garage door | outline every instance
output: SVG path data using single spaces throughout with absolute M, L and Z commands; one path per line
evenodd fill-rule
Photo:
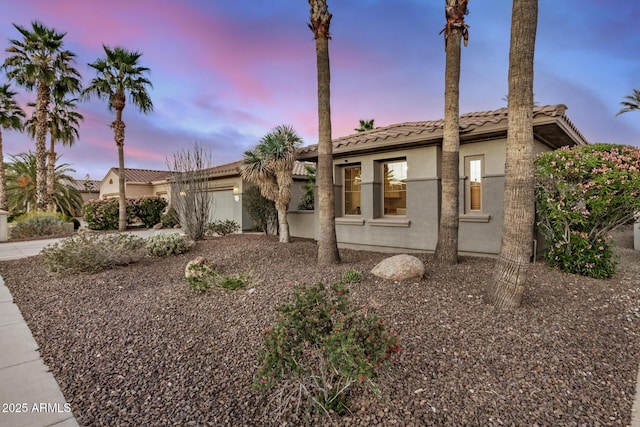
M 242 226 L 241 208 L 240 202 L 235 202 L 233 194 L 233 190 L 219 190 L 217 191 L 212 191 L 209 193 L 212 200 L 210 211 L 210 220 L 231 220 L 235 221 Z

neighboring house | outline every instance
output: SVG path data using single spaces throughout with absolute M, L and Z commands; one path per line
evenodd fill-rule
M 336 233 L 340 247 L 388 251 L 434 251 L 437 241 L 439 222 L 443 120 L 401 123 L 339 138 L 333 141 L 334 184 L 336 213 Z M 503 196 L 505 176 L 505 156 L 507 129 L 507 108 L 493 111 L 465 114 L 460 117 L 460 203 L 459 250 L 461 254 L 494 255 L 499 253 L 503 219 Z M 586 145 L 587 141 L 565 115 L 566 105 L 554 105 L 534 108 L 534 133 L 536 154 L 564 146 Z M 294 212 L 289 216 L 292 236 L 317 238 L 318 214 L 317 210 L 311 215 Z M 298 160 L 316 162 L 318 157 L 317 145 L 299 149 Z
M 99 199 L 100 193 L 100 186 L 101 182 L 96 180 L 78 179 L 80 180 L 75 180 L 73 187 L 77 189 L 80 193 L 82 197 L 83 203 L 85 203 L 90 200 L 94 200 Z
M 145 196 L 158 196 L 167 199 L 169 198 L 168 192 L 169 188 L 167 181 L 171 174 L 169 171 L 125 168 L 125 193 L 127 198 L 139 198 Z M 99 187 L 100 193 L 100 199 L 117 198 L 119 195 L 119 172 L 118 168 L 111 168 L 101 182 Z
M 237 161 L 235 162 L 221 165 L 210 168 L 205 171 L 209 182 L 208 191 L 212 199 L 210 220 L 232 220 L 238 223 L 242 230 L 253 230 L 254 224 L 243 205 L 243 194 L 245 189 L 252 185 L 241 178 L 240 169 L 245 162 Z M 137 198 L 147 196 L 160 196 L 170 201 L 171 197 L 170 171 L 165 171 L 134 169 L 125 169 L 126 184 L 125 191 L 127 198 Z M 296 162 L 293 173 L 292 200 L 291 205 L 296 207 L 304 192 L 302 187 L 307 178 L 305 163 Z M 107 174 L 100 184 L 100 199 L 118 197 L 118 190 L 119 176 L 117 168 L 112 168 Z

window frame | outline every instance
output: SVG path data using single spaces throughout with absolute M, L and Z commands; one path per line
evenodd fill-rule
M 362 205 L 359 206 L 359 212 L 355 213 L 347 213 L 347 193 L 356 193 L 356 192 L 360 194 L 360 203 L 362 203 L 362 165 L 359 163 L 355 163 L 351 164 L 342 166 L 342 216 L 349 217 L 357 217 L 362 215 Z M 359 169 L 359 174 L 360 180 L 359 187 L 359 191 L 347 191 L 347 170 L 351 170 L 354 169 Z
M 466 214 L 482 214 L 485 210 L 485 193 L 484 189 L 485 185 L 485 157 L 482 153 L 481 155 L 472 155 L 464 157 L 465 185 L 465 208 L 464 210 Z M 471 162 L 479 160 L 480 164 L 479 176 L 480 180 L 479 182 L 480 192 L 479 196 L 480 200 L 480 204 L 479 209 L 472 209 L 472 197 L 471 193 L 472 189 L 472 177 Z
M 383 218 L 403 218 L 407 216 L 407 190 L 408 168 L 408 163 L 406 157 L 401 158 L 387 159 L 379 161 L 379 166 L 381 181 L 381 198 L 380 203 L 381 213 Z M 398 192 L 404 192 L 404 214 L 387 214 L 385 208 L 386 192 L 385 183 L 386 181 L 385 166 L 392 163 L 405 163 L 404 169 L 405 175 L 403 179 L 402 178 L 404 188 L 400 190 L 392 190 Z

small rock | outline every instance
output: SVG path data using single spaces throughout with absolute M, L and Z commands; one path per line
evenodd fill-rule
M 155 230 L 158 230 L 164 228 L 163 224 L 162 223 L 158 223 L 153 226 L 154 231 Z
M 212 270 L 211 266 L 208 260 L 202 256 L 198 256 L 187 264 L 185 268 L 185 278 L 196 277 L 201 276 L 204 274 L 210 273 Z
M 411 255 L 401 254 L 385 259 L 375 266 L 371 271 L 375 276 L 385 279 L 403 281 L 401 280 L 416 279 L 421 279 L 424 274 L 425 270 L 423 262 L 417 258 Z

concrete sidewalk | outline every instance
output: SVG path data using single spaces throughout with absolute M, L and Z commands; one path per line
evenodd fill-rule
M 79 426 L 72 413 L 73 408 L 67 403 L 55 378 L 43 362 L 38 350 L 38 346 L 2 278 L 0 279 L 0 427 L 17 427 L 21 426 L 38 427 L 50 426 L 63 427 Z M 38 255 L 41 249 L 63 239 L 51 239 L 20 242 L 8 242 L 0 243 L 0 261 L 21 258 Z M 178 230 L 152 230 L 132 231 L 133 234 L 145 237 L 158 233 L 176 232 Z

